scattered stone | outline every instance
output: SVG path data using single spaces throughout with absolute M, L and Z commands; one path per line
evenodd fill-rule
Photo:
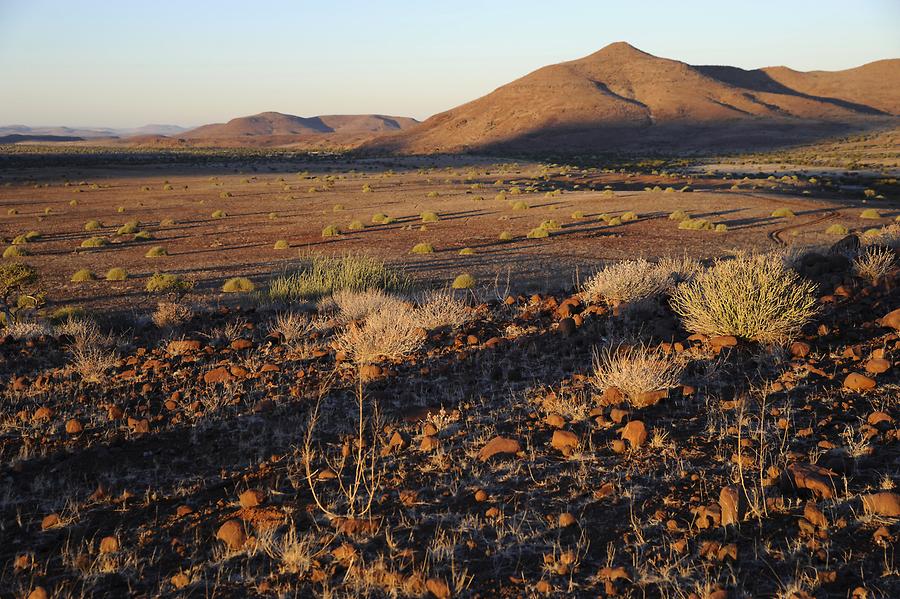
M 880 324 L 885 327 L 892 328 L 897 331 L 900 331 L 900 307 L 890 312 L 880 319 Z
M 174 355 L 178 355 L 187 353 L 197 351 L 201 348 L 201 342 L 198 340 L 172 340 L 167 346 L 167 353 Z
M 440 579 L 434 578 L 429 578 L 426 582 L 426 589 L 437 599 L 449 599 L 451 596 L 451 592 L 447 583 Z
M 56 513 L 51 513 L 43 518 L 41 524 L 41 530 L 46 530 L 58 526 L 60 523 L 60 516 Z
M 420 445 L 420 450 L 427 452 L 434 451 L 439 448 L 440 444 L 439 440 L 436 436 L 430 435 L 425 435 L 422 439 Z
M 645 443 L 648 438 L 648 433 L 645 424 L 639 420 L 632 420 L 621 430 L 620 434 L 621 438 L 627 441 L 632 449 L 640 448 Z
M 224 542 L 229 549 L 234 550 L 238 550 L 245 544 L 247 537 L 242 524 L 238 519 L 229 519 L 220 526 L 216 534 L 216 538 Z
M 900 517 L 900 494 L 893 492 L 886 491 L 861 496 L 864 510 L 868 513 L 886 517 Z
M 790 352 L 793 357 L 798 358 L 806 358 L 810 354 L 811 348 L 810 344 L 800 341 L 796 341 L 791 344 L 790 348 Z
M 828 529 L 828 521 L 825 515 L 818 507 L 815 502 L 809 501 L 805 504 L 804 511 L 804 518 L 816 527 L 823 529 Z
M 559 527 L 564 528 L 572 526 L 577 524 L 577 520 L 573 514 L 569 512 L 565 512 L 560 514 L 558 519 Z
M 83 426 L 78 420 L 73 418 L 67 421 L 65 427 L 66 433 L 70 435 L 75 435 L 80 434 L 83 430 Z
M 882 358 L 871 358 L 866 364 L 865 369 L 868 374 L 882 374 L 891 368 L 891 362 Z
M 239 495 L 239 503 L 242 508 L 251 508 L 256 507 L 262 504 L 266 501 L 266 493 L 259 489 L 247 489 Z
M 41 586 L 37 586 L 28 595 L 27 599 L 49 599 L 49 595 L 45 588 Z
M 484 489 L 478 489 L 473 496 L 475 500 L 480 503 L 486 501 L 489 497 L 487 493 Z
M 843 383 L 844 388 L 856 391 L 862 391 L 874 389 L 876 385 L 875 380 L 856 372 L 848 374 Z
M 102 554 L 106 554 L 118 552 L 120 547 L 117 537 L 113 536 L 107 536 L 100 540 L 99 551 Z
M 227 368 L 223 367 L 217 367 L 205 373 L 203 377 L 204 382 L 208 384 L 224 383 L 232 381 L 236 378 L 231 374 Z
M 721 335 L 719 336 L 712 337 L 707 341 L 713 349 L 719 350 L 725 348 L 734 347 L 737 345 L 738 341 L 736 337 L 732 335 Z
M 719 504 L 721 511 L 721 526 L 727 526 L 733 524 L 738 524 L 743 520 L 746 509 L 746 503 L 739 489 L 735 486 L 728 486 L 721 489 L 719 499 Z
M 834 493 L 834 489 L 831 477 L 836 476 L 834 471 L 814 465 L 805 463 L 795 462 L 788 465 L 786 469 L 786 473 L 797 488 L 810 490 L 815 496 L 827 499 L 833 498 Z
M 556 449 L 564 453 L 569 453 L 579 445 L 579 437 L 570 431 L 560 430 L 555 430 L 551 440 L 551 446 Z
M 253 342 L 247 339 L 235 339 L 230 345 L 231 349 L 236 351 L 240 351 L 253 348 Z
M 521 446 L 517 440 L 496 436 L 489 441 L 479 452 L 479 459 L 484 462 L 498 455 L 514 455 L 521 451 Z
M 552 413 L 547 415 L 545 419 L 545 423 L 554 428 L 561 428 L 565 426 L 566 422 L 564 418 L 560 415 L 556 413 Z

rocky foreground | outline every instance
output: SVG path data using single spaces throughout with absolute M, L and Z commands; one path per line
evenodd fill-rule
M 896 550 L 900 528 L 900 430 L 898 419 L 900 332 L 900 273 L 896 270 L 872 283 L 853 276 L 842 259 L 813 253 L 802 261 L 803 274 L 817 282 L 818 314 L 791 342 L 770 347 L 729 336 L 691 335 L 664 302 L 635 312 L 592 302 L 572 292 L 472 302 L 458 322 L 418 331 L 425 343 L 407 357 L 358 365 L 334 340 L 324 315 L 297 340 L 272 329 L 274 311 L 259 307 L 233 307 L 186 315 L 185 322 L 161 327 L 147 320 L 119 325 L 119 340 L 102 342 L 73 327 L 0 340 L 2 376 L 0 597 L 163 596 L 433 596 L 900 597 Z M 625 331 L 683 364 L 679 384 L 631 397 L 594 379 L 594 351 Z M 115 349 L 115 361 L 92 369 L 84 339 Z M 358 434 L 359 394 L 368 425 Z

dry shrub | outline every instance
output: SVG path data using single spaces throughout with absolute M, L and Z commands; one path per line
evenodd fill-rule
M 193 318 L 194 313 L 190 306 L 177 302 L 165 301 L 157 303 L 157 307 L 152 316 L 152 320 L 157 327 L 161 328 L 182 326 Z
M 326 299 L 319 302 L 318 308 L 321 313 L 334 313 L 334 319 L 339 323 L 346 323 L 352 321 L 365 319 L 369 315 L 385 308 L 389 308 L 399 311 L 405 308 L 409 308 L 409 304 L 398 297 L 377 289 L 372 289 L 365 291 L 359 291 L 343 290 L 336 292 Z
M 295 312 L 283 312 L 277 314 L 272 324 L 272 331 L 281 335 L 285 343 L 292 345 L 304 340 L 309 334 L 321 328 L 323 323 L 313 319 L 307 314 Z
M 385 305 L 377 311 L 370 314 L 362 325 L 352 322 L 336 339 L 337 347 L 346 354 L 348 358 L 359 364 L 372 363 L 382 358 L 391 360 L 400 359 L 417 350 L 425 342 L 414 316 L 405 304 L 395 303 Z
M 116 364 L 118 357 L 115 351 L 107 349 L 100 344 L 93 345 L 89 344 L 85 345 L 77 344 L 72 349 L 72 364 L 75 369 L 81 376 L 84 381 L 91 382 L 98 382 L 103 379 L 106 371 L 112 368 Z
M 700 274 L 692 281 L 678 286 L 673 293 L 671 304 L 675 312 L 681 316 L 685 327 L 692 332 L 708 335 L 730 335 L 760 342 L 773 342 L 787 339 L 797 334 L 801 328 L 816 313 L 815 285 L 788 268 L 779 256 L 761 254 L 739 254 L 733 259 L 718 259 L 711 268 Z
M 465 324 L 471 317 L 471 313 L 465 301 L 460 300 L 452 291 L 444 289 L 426 292 L 419 300 L 419 307 L 415 313 L 415 318 L 421 327 L 428 329 L 433 329 L 445 326 L 456 329 Z
M 610 305 L 627 304 L 637 304 L 647 302 L 669 292 L 674 284 L 672 274 L 667 268 L 643 259 L 619 262 L 604 268 L 592 276 L 584 285 L 584 293 L 589 301 L 602 301 Z
M 874 245 L 870 245 L 861 249 L 859 253 L 852 262 L 852 268 L 855 275 L 867 280 L 872 283 L 884 276 L 892 269 L 896 259 L 896 255 L 892 249 L 888 247 Z
M 641 344 L 608 346 L 594 355 L 594 374 L 592 380 L 593 385 L 602 391 L 615 386 L 633 406 L 642 407 L 640 397 L 642 393 L 669 389 L 679 384 L 684 367 L 676 358 L 674 354 L 667 354 L 659 350 Z
M 26 340 L 35 339 L 50 333 L 50 328 L 41 323 L 26 321 L 13 321 L 8 323 L 3 327 L 2 332 L 7 335 L 15 339 L 22 340 Z

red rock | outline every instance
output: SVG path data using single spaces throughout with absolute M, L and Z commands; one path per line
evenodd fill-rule
M 720 349 L 730 347 L 734 347 L 737 345 L 738 341 L 736 337 L 732 335 L 721 335 L 710 338 L 708 342 L 713 349 Z
M 41 524 L 41 529 L 46 530 L 54 527 L 60 524 L 60 519 L 59 515 L 55 513 L 51 513 L 43 518 Z
M 496 436 L 489 441 L 479 452 L 479 459 L 484 462 L 497 455 L 513 455 L 521 451 L 521 446 L 517 440 Z
M 264 373 L 273 372 L 280 372 L 281 368 L 278 365 L 270 363 L 266 363 L 261 367 L 260 372 Z
M 440 579 L 434 578 L 429 578 L 426 582 L 426 587 L 430 594 L 437 599 L 449 599 L 451 596 L 451 592 L 447 583 Z
M 199 350 L 201 347 L 201 342 L 198 340 L 172 340 L 167 346 L 167 352 L 170 354 L 177 355 L 191 352 Z
M 566 422 L 564 418 L 560 415 L 556 413 L 551 413 L 545 418 L 545 422 L 550 426 L 554 428 L 561 428 L 565 426 Z
M 49 595 L 45 588 L 41 586 L 37 586 L 31 591 L 27 597 L 27 599 L 49 599 Z
M 862 391 L 874 389 L 877 383 L 872 379 L 856 372 L 849 373 L 843 383 L 844 388 L 856 391 Z
M 256 507 L 262 504 L 266 501 L 266 494 L 264 491 L 257 489 L 247 489 L 239 495 L 239 502 L 242 508 L 249 508 Z
M 229 519 L 220 526 L 216 534 L 216 538 L 224 542 L 229 549 L 234 550 L 238 550 L 245 544 L 247 537 L 242 524 L 238 519 Z
M 650 391 L 641 393 L 634 398 L 633 403 L 637 408 L 643 408 L 655 405 L 668 397 L 668 390 L 662 390 Z
M 880 319 L 880 323 L 882 326 L 892 328 L 895 330 L 900 331 L 900 307 L 890 312 Z
M 555 430 L 551 440 L 551 446 L 556 449 L 564 453 L 567 453 L 578 447 L 580 441 L 577 435 L 569 431 L 561 430 Z
M 204 373 L 203 379 L 205 383 L 210 384 L 223 383 L 233 381 L 235 377 L 231 374 L 227 368 L 223 367 L 218 367 Z
M 382 368 L 375 364 L 364 364 L 359 368 L 360 377 L 364 380 L 370 380 L 375 379 L 382 376 L 383 372 Z
M 612 421 L 618 424 L 622 422 L 628 415 L 628 411 L 621 409 L 617 408 L 613 408 L 610 412 L 610 417 Z
M 828 520 L 824 514 L 815 503 L 810 501 L 805 504 L 804 511 L 804 518 L 816 527 L 824 529 L 828 528 Z
M 831 477 L 836 476 L 836 472 L 814 465 L 805 463 L 795 462 L 786 467 L 786 472 L 790 477 L 794 485 L 798 488 L 811 490 L 817 497 L 828 499 L 833 497 L 834 493 L 834 489 Z
M 791 344 L 790 348 L 790 352 L 793 357 L 798 358 L 804 358 L 808 356 L 811 350 L 810 344 L 800 341 L 796 341 Z
M 83 426 L 78 420 L 73 418 L 67 421 L 65 427 L 66 433 L 70 435 L 75 435 L 80 434 L 83 430 Z
M 886 491 L 862 496 L 862 502 L 866 513 L 870 513 L 886 517 L 900 517 L 900 494 Z
M 100 540 L 99 551 L 102 554 L 114 553 L 118 551 L 120 547 L 117 537 L 113 536 L 107 536 Z
M 746 509 L 746 504 L 739 488 L 735 486 L 728 486 L 721 489 L 719 499 L 719 504 L 721 511 L 721 525 L 726 526 L 732 524 L 739 524 L 743 519 Z
M 618 453 L 624 453 L 626 449 L 626 445 L 625 442 L 619 439 L 617 439 L 612 441 L 610 445 L 613 452 Z
M 565 512 L 559 515 L 558 522 L 560 528 L 564 528 L 572 526 L 577 524 L 577 520 L 573 514 L 569 512 Z
M 51 408 L 42 406 L 37 409 L 34 413 L 31 419 L 34 422 L 40 422 L 49 420 L 54 416 L 54 412 Z
M 252 341 L 245 339 L 235 339 L 230 345 L 231 349 L 238 351 L 249 349 L 253 347 Z
M 648 433 L 645 424 L 639 420 L 630 421 L 621 431 L 620 435 L 622 439 L 626 440 L 633 449 L 641 447 L 646 441 L 648 437 Z
M 478 489 L 475 493 L 474 495 L 474 499 L 478 502 L 483 502 L 487 500 L 488 499 L 488 495 L 486 491 L 482 489 Z
M 865 368 L 867 373 L 872 374 L 880 374 L 885 372 L 891 368 L 891 362 L 882 358 L 871 358 L 866 364 Z
M 886 423 L 889 424 L 893 422 L 893 418 L 885 412 L 880 411 L 876 411 L 869 415 L 867 419 L 867 423 L 872 426 L 875 426 L 882 423 Z
M 433 451 L 439 448 L 440 442 L 438 438 L 432 435 L 424 435 L 420 443 L 420 450 L 428 452 Z

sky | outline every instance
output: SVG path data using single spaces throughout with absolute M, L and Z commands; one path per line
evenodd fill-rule
M 646 52 L 695 64 L 726 64 L 749 69 L 782 64 L 800 70 L 839 70 L 886 58 L 900 58 L 900 0 L 615 0 L 517 0 L 321 0 L 150 0 L 0 0 L 0 124 L 130 127 L 153 123 L 193 126 L 271 110 L 299 115 L 375 113 L 423 118 L 479 97 L 544 65 L 585 56 L 614 41 L 626 41 Z

